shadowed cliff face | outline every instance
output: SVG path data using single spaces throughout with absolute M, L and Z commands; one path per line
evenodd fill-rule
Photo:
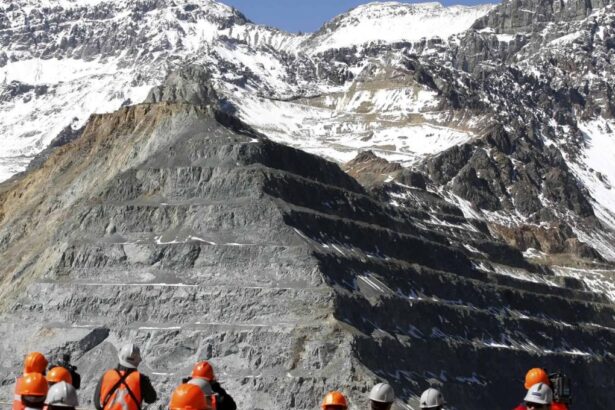
M 401 401 L 416 405 L 417 395 L 431 383 L 440 383 L 453 409 L 475 409 L 478 402 L 486 409 L 515 403 L 522 395 L 521 386 L 511 387 L 527 368 L 542 364 L 574 374 L 578 401 L 600 409 L 613 401 L 613 339 L 615 310 L 609 298 L 570 275 L 529 264 L 518 251 L 493 239 L 484 223 L 465 219 L 461 210 L 425 188 L 419 174 L 399 177 L 408 184 L 389 183 L 388 187 L 368 192 L 331 162 L 270 141 L 219 109 L 208 90 L 197 86 L 205 77 L 190 71 L 171 77 L 168 83 L 152 92 L 147 103 L 91 118 L 80 137 L 57 149 L 39 168 L 3 184 L 0 200 L 0 269 L 2 302 L 0 372 L 4 393 L 9 395 L 24 352 L 38 349 L 52 356 L 68 349 L 85 377 L 81 401 L 88 406 L 97 376 L 115 362 L 115 346 L 131 340 L 142 346 L 143 371 L 151 376 L 162 398 L 153 408 L 164 409 L 171 390 L 198 359 L 211 358 L 222 383 L 244 409 L 314 408 L 328 389 L 338 388 L 349 394 L 353 409 L 364 408 L 367 390 L 380 378 L 392 383 Z

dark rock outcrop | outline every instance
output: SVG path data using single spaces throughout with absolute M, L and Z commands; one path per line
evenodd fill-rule
M 360 152 L 354 159 L 344 164 L 343 169 L 351 176 L 359 181 L 363 186 L 371 186 L 383 182 L 393 174 L 396 174 L 404 168 L 401 165 L 396 163 L 392 163 L 383 158 L 377 156 L 370 150 Z

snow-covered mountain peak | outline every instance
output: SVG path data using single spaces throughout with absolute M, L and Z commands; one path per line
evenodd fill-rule
M 228 26 L 230 22 L 237 24 L 245 24 L 249 21 L 237 10 L 229 6 L 214 0 L 158 0 L 154 1 L 140 0 L 10 0 L 0 5 L 0 12 L 4 13 L 1 26 L 18 27 L 23 24 L 37 27 L 36 23 L 40 20 L 45 20 L 48 27 L 52 27 L 59 16 L 78 22 L 89 23 L 105 20 L 111 23 L 128 18 L 134 21 L 141 21 L 143 17 L 148 16 L 162 17 L 171 16 L 175 19 L 186 21 L 193 19 L 206 19 L 220 23 L 224 26 Z
M 444 8 L 440 2 L 430 2 L 416 3 L 412 4 L 393 1 L 388 2 L 372 2 L 360 5 L 350 10 L 347 14 L 350 16 L 387 14 L 391 13 L 408 12 L 419 12 L 431 9 L 440 9 Z
M 439 37 L 443 39 L 466 30 L 479 18 L 485 15 L 493 9 L 494 5 L 466 6 L 458 6 L 444 7 L 440 3 L 434 2 L 411 4 L 396 2 L 386 2 L 382 3 L 370 3 L 356 7 L 348 12 L 337 17 L 325 25 L 304 44 L 306 51 L 314 53 L 321 52 L 333 48 L 343 48 L 357 46 L 374 42 L 390 43 L 403 42 L 413 42 L 425 38 Z
M 27 0 L 11 1 L 9 0 L 6 5 L 11 7 L 11 4 L 18 5 L 22 7 L 31 6 L 35 6 L 43 8 L 51 8 L 60 7 L 65 9 L 83 7 L 88 7 L 97 5 L 101 3 L 108 3 L 115 2 L 119 4 L 121 2 L 118 0 Z
M 214 0 L 158 0 L 154 2 L 143 0 L 7 0 L 4 5 L 7 7 L 14 5 L 11 7 L 20 6 L 35 6 L 53 8 L 59 7 L 67 9 L 71 8 L 88 7 L 92 7 L 101 4 L 114 4 L 128 8 L 137 5 L 147 4 L 152 8 L 158 8 L 166 6 L 182 7 L 187 5 L 191 5 L 195 7 L 210 7 L 218 11 L 224 11 L 227 13 L 236 13 L 235 9 L 232 7 Z
M 390 1 L 388 2 L 372 2 L 360 5 L 350 10 L 346 15 L 349 17 L 359 17 L 364 18 L 377 17 L 389 15 L 412 14 L 425 14 L 435 12 L 440 12 L 448 7 L 443 6 L 440 2 L 404 3 L 395 1 Z M 448 8 L 469 8 L 465 6 L 451 6 Z

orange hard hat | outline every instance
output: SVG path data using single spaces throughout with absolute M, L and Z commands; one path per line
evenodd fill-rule
M 39 352 L 32 352 L 27 354 L 24 361 L 24 374 L 31 373 L 39 373 L 44 374 L 47 366 L 48 362 L 44 355 Z
M 49 383 L 57 383 L 63 381 L 67 383 L 72 385 L 72 376 L 69 370 L 63 367 L 59 366 L 53 368 L 48 372 L 46 377 Z
M 46 397 L 48 390 L 48 384 L 46 378 L 40 373 L 29 373 L 24 375 L 20 382 L 17 384 L 15 394 L 22 396 L 39 396 Z
M 182 384 L 176 388 L 171 397 L 170 405 L 169 406 L 170 410 L 206 410 L 207 406 L 205 395 L 198 386 L 190 384 Z
M 212 365 L 207 361 L 202 361 L 195 364 L 193 368 L 191 376 L 194 378 L 202 378 L 211 381 L 215 379 L 214 371 Z
M 550 381 L 548 375 L 544 369 L 540 368 L 533 368 L 527 372 L 525 379 L 525 383 L 524 384 L 525 388 L 529 390 L 532 386 L 539 383 L 543 383 L 550 386 Z
M 333 391 L 326 394 L 321 405 L 322 409 L 326 409 L 330 406 L 346 408 L 349 407 L 345 396 L 341 392 L 337 391 Z

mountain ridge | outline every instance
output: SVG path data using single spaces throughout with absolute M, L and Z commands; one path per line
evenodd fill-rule
M 89 8 L 80 3 L 57 3 L 74 5 L 75 9 L 54 8 L 48 17 L 36 9 L 19 9 L 21 2 L 12 2 L 0 9 L 3 34 L 0 38 L 5 49 L 0 55 L 0 74 L 4 83 L 19 91 L 4 92 L 4 121 L 0 126 L 8 143 L 2 156 L 7 162 L 11 156 L 31 156 L 40 151 L 68 125 L 82 126 L 89 113 L 112 111 L 122 104 L 133 104 L 142 101 L 150 88 L 161 83 L 167 74 L 187 58 L 192 62 L 210 63 L 221 68 L 217 74 L 225 82 L 232 85 L 238 81 L 236 72 L 256 79 L 251 84 L 237 83 L 241 87 L 248 85 L 269 96 L 303 94 L 302 87 L 313 88 L 310 83 L 314 78 L 330 76 L 334 83 L 349 75 L 328 64 L 301 58 L 288 67 L 289 54 L 296 53 L 307 38 L 252 24 L 231 8 L 211 2 L 200 8 L 185 0 L 181 8 L 163 0 L 156 2 L 135 1 L 124 6 L 119 3 L 98 2 Z M 192 61 L 194 53 L 209 56 Z M 215 40 L 220 44 L 213 47 L 207 46 Z M 39 86 L 34 93 L 26 87 Z M 120 14 L 107 23 L 112 13 Z M 28 27 L 24 26 L 24 16 L 28 16 Z M 63 106 L 72 107 L 69 115 Z M 224 68 L 233 72 L 225 75 Z M 80 94 L 69 90 L 83 90 Z M 278 51 L 265 50 L 272 47 Z
M 49 15 L 52 34 L 65 18 L 76 18 L 74 28 L 47 49 L 43 32 L 5 26 L 23 14 L 17 6 L 0 6 L 0 43 L 11 45 L 0 69 L 22 76 L 0 87 L 1 132 L 15 128 L 23 137 L 13 148 L 21 155 L 42 154 L 28 171 L 0 184 L 1 329 L 15 338 L 2 346 L 0 379 L 7 395 L 26 347 L 56 354 L 69 349 L 87 380 L 94 380 L 122 342 L 133 339 L 144 348 L 144 368 L 165 397 L 197 358 L 210 357 L 243 408 L 315 408 L 326 389 L 343 388 L 355 408 L 364 407 L 366 391 L 379 379 L 393 383 L 401 409 L 416 406 L 419 393 L 433 383 L 442 386 L 449 401 L 462 410 L 477 402 L 490 409 L 523 397 L 509 384 L 538 362 L 576 376 L 578 402 L 605 409 L 613 400 L 613 336 L 615 229 L 612 194 L 613 96 L 609 83 L 614 75 L 614 6 L 595 7 L 589 15 L 565 13 L 548 21 L 521 11 L 528 3 L 511 1 L 497 6 L 471 28 L 448 37 L 357 44 L 310 54 L 293 52 L 305 38 L 251 25 L 235 14 L 210 19 L 200 7 L 167 8 L 169 1 L 135 1 L 114 27 L 107 21 L 117 9 L 102 7 Z M 30 60 L 29 47 L 38 47 L 59 58 Z M 55 147 L 41 151 L 57 132 L 63 132 Z M 514 34 L 501 29 L 508 24 L 525 29 Z M 100 106 L 114 113 L 89 115 Z M 81 22 L 81 12 L 100 19 Z M 134 25 L 142 28 L 132 40 Z
M 603 376 L 577 393 L 580 401 L 601 404 L 610 401 L 613 319 L 613 302 L 604 293 L 587 286 L 583 280 L 527 261 L 520 252 L 495 239 L 480 221 L 465 218 L 462 211 L 418 184 L 415 190 L 392 182 L 376 191 L 368 191 L 332 162 L 268 140 L 226 112 L 220 112 L 207 72 L 194 67 L 170 76 L 161 89 L 151 91 L 150 102 L 91 117 L 81 137 L 57 149 L 39 168 L 10 181 L 1 196 L 0 251 L 4 261 L 0 328 L 22 342 L 5 344 L 1 355 L 5 369 L 18 369 L 23 350 L 33 346 L 56 355 L 68 349 L 85 377 L 81 397 L 86 405 L 102 368 L 114 361 L 115 347 L 127 339 L 142 345 L 144 371 L 151 376 L 162 397 L 154 408 L 164 408 L 171 389 L 198 358 L 211 357 L 221 380 L 243 408 L 315 408 L 326 389 L 343 389 L 356 409 L 365 405 L 365 394 L 377 380 L 387 379 L 396 389 L 399 408 L 416 405 L 420 392 L 435 380 L 443 384 L 449 401 L 462 410 L 473 396 L 490 406 L 517 398 L 506 382 L 511 377 L 490 363 L 505 363 L 512 374 L 520 374 L 539 357 L 549 367 L 557 365 L 583 382 L 595 372 Z M 0 375 L 8 395 L 13 375 L 8 370 Z M 468 360 L 458 362 L 460 350 Z M 25 320 L 32 326 L 15 327 Z

